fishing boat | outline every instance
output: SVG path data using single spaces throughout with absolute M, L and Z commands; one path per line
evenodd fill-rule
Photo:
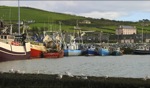
M 68 48 L 64 49 L 64 56 L 80 56 L 82 53 L 83 52 L 79 49 L 74 48 L 78 45 L 74 44 L 76 45 L 67 45 L 67 47 Z
M 40 42 L 35 43 L 31 43 L 31 57 L 34 58 L 61 58 L 65 55 L 64 54 L 63 50 L 57 50 L 58 48 L 56 50 L 56 45 L 52 45 L 51 42 L 52 44 L 52 41 L 48 43 L 43 44 L 45 43 L 38 43 Z M 59 47 L 58 45 L 57 47 Z
M 109 49 L 109 47 L 107 46 L 102 46 L 98 48 L 97 53 L 98 55 L 103 56 L 108 56 L 110 54 Z
M 30 43 L 25 41 L 26 39 L 26 34 L 24 33 L 25 34 L 20 34 L 20 11 L 19 0 L 18 3 L 18 33 L 14 34 L 12 32 L 12 25 L 10 25 L 10 29 L 8 26 L 4 26 L 4 24 L 2 20 L 0 22 L 0 26 L 2 30 L 1 29 L 0 38 L 0 61 L 7 61 L 16 60 L 20 60 L 29 59 L 30 57 Z M 10 30 L 8 33 L 9 28 Z
M 141 44 L 137 45 L 137 47 L 133 50 L 133 54 L 141 55 L 145 55 L 150 54 L 150 46 L 146 44 Z
M 42 54 L 42 52 L 46 52 L 46 48 L 43 44 L 43 43 L 36 42 L 32 42 L 31 45 L 31 54 L 30 54 L 32 58 L 39 58 L 43 57 Z
M 31 42 L 31 57 L 34 58 L 62 58 L 64 55 L 64 53 L 62 49 L 61 50 L 61 45 L 59 44 L 48 35 L 46 35 L 43 39 L 43 41 L 42 42 L 38 41 Z
M 70 35 L 70 39 L 71 37 L 70 42 L 71 43 L 65 44 L 64 45 L 64 56 L 80 56 L 82 53 L 82 51 L 79 46 L 81 45 L 78 43 L 76 43 L 74 36 Z
M 4 27 L 4 31 L 3 29 L 2 32 L 0 35 L 0 61 L 7 61 L 16 60 L 20 60 L 29 59 L 30 57 L 30 43 L 27 43 L 25 42 L 26 36 L 25 34 L 19 35 L 13 35 L 5 31 L 8 30 L 8 27 Z
M 120 47 L 110 47 L 109 51 L 110 53 L 110 55 L 115 56 L 119 56 L 123 55 L 123 50 L 120 49 Z
M 63 50 L 58 50 L 60 51 L 56 50 L 50 50 L 52 51 L 44 52 L 43 53 L 43 57 L 46 58 L 63 58 L 64 57 L 64 53 Z
M 61 35 L 62 37 L 61 31 L 60 29 L 60 32 L 56 31 L 43 31 L 43 36 L 34 35 L 33 40 L 35 42 L 31 43 L 31 57 L 36 58 L 62 58 L 64 55 L 64 51 L 62 49 L 62 40 Z
M 74 32 L 73 35 L 68 36 L 70 37 L 70 41 L 67 45 L 65 42 L 64 47 L 64 55 L 67 56 L 78 56 L 82 55 L 82 51 L 80 47 L 81 46 L 83 45 L 83 40 L 81 44 L 76 42 L 76 38 L 77 39 L 75 35 L 76 32 L 75 31 L 78 31 L 78 33 L 77 33 L 79 38 L 83 38 L 81 37 L 85 34 L 81 35 L 83 34 L 79 35 L 81 31 L 81 29 L 78 24 L 78 20 L 77 19 L 76 26 L 74 26 Z
M 92 56 L 97 55 L 96 48 L 97 47 L 92 44 L 88 45 L 86 43 L 83 47 L 82 51 L 82 55 L 88 56 Z
M 138 44 L 137 43 L 135 49 L 133 49 L 133 54 L 142 55 L 149 55 L 150 53 L 150 45 L 143 42 L 143 27 L 142 30 L 142 43 Z
M 31 46 L 31 55 L 30 53 L 31 57 L 32 58 L 37 58 L 35 59 L 43 57 L 42 56 L 42 52 L 46 52 L 46 48 L 43 43 L 43 36 L 39 36 L 39 35 L 35 33 L 35 35 L 34 33 L 32 37 L 30 37 L 31 42 L 30 40 Z
M 54 36 L 53 38 L 48 35 L 47 34 L 43 40 L 46 51 L 47 52 L 42 52 L 42 55 L 41 56 L 45 58 L 60 58 L 64 57 L 64 52 L 62 48 L 61 41 L 59 36 L 58 34 L 55 38 Z

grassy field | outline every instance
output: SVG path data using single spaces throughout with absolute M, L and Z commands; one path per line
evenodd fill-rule
M 20 10 L 20 14 L 21 20 L 35 20 L 35 22 L 52 22 L 57 20 L 61 20 L 59 21 L 66 19 L 64 20 L 71 19 L 83 19 L 83 17 L 75 16 L 67 14 L 58 13 L 54 12 L 50 12 L 38 9 L 26 7 L 21 7 Z M 5 20 L 17 20 L 18 18 L 18 8 L 16 7 L 0 6 L 0 12 L 1 10 L 0 17 L 1 17 Z

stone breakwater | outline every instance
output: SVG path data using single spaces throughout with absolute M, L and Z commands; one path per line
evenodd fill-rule
M 53 74 L 55 75 L 39 74 L 29 74 L 11 73 L 0 73 L 0 88 L 150 88 L 150 79 L 148 78 L 121 78 L 111 77 L 105 76 L 106 77 L 101 77 L 87 76 L 89 77 L 83 76 L 77 76 L 63 75 Z

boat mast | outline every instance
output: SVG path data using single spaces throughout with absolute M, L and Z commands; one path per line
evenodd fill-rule
M 11 25 L 11 9 L 10 7 L 9 14 L 9 21 Z
M 61 32 L 62 31 L 61 28 L 61 21 L 59 21 L 59 31 Z
M 11 7 L 10 9 L 9 15 L 10 27 L 10 34 L 12 34 L 12 29 L 11 18 Z
M 143 26 L 142 28 L 142 44 L 143 42 Z
M 18 1 L 18 32 L 20 36 L 20 4 L 19 0 Z
M 141 38 L 142 37 L 142 42 L 141 40 L 142 44 L 144 42 L 144 38 L 143 37 L 144 37 L 143 33 L 144 23 L 144 19 L 141 24 L 142 26 L 142 34 Z

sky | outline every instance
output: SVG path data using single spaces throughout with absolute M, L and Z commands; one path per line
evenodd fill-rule
M 100 1 L 94 0 L 95 1 L 85 0 L 81 0 L 83 1 L 77 0 L 78 1 L 72 0 L 56 0 L 58 1 L 50 0 L 46 0 L 42 1 L 38 0 L 20 0 L 20 6 L 23 6 L 37 8 L 42 9 L 48 11 L 63 13 L 64 13 L 81 16 L 95 18 L 99 18 L 97 19 L 103 18 L 112 20 L 125 21 L 138 21 L 143 19 L 147 19 L 150 20 L 150 1 L 134 1 L 136 0 L 129 1 L 113 0 L 115 1 L 110 0 L 102 1 L 104 0 Z M 9 6 L 18 6 L 18 1 L 16 0 L 10 0 L 6 1 L 2 0 L 0 2 L 1 7 L 2 5 Z

